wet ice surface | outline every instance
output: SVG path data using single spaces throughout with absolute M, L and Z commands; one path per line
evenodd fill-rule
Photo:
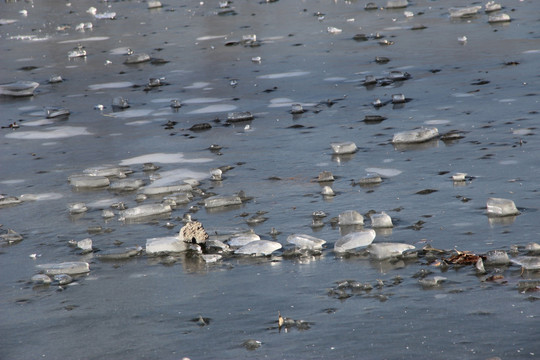
M 449 8 L 485 5 L 460 1 L 414 1 L 406 9 L 364 11 L 365 2 L 281 1 L 267 3 L 238 0 L 221 9 L 218 2 L 163 3 L 163 8 L 149 10 L 145 2 L 4 2 L 0 4 L 0 84 L 29 81 L 40 82 L 31 97 L 1 97 L 0 193 L 7 197 L 34 194 L 17 204 L 0 207 L 0 230 L 14 229 L 23 239 L 1 247 L 0 358 L 160 359 L 303 358 L 524 358 L 538 357 L 538 293 L 524 290 L 523 280 L 538 281 L 538 270 L 521 270 L 519 263 L 534 263 L 524 246 L 539 241 L 537 180 L 539 175 L 537 130 L 539 89 L 536 83 L 539 55 L 537 16 L 540 6 L 537 1 L 500 2 L 513 21 L 490 24 L 483 8 L 471 17 L 451 18 Z M 352 208 L 362 214 L 387 212 L 395 228 L 378 231 L 374 243 L 401 243 L 445 249 L 469 250 L 480 254 L 519 246 L 514 265 L 486 267 L 487 275 L 477 275 L 473 265 L 443 268 L 422 257 L 377 262 L 361 256 L 335 256 L 334 243 L 349 230 L 331 225 L 331 219 Z M 140 255 L 124 260 L 100 260 L 99 252 L 83 254 L 67 244 L 91 237 L 94 248 L 104 253 L 146 244 L 147 239 L 176 236 L 188 211 L 212 235 L 241 233 L 251 228 L 264 240 L 278 241 L 284 248 L 263 259 L 230 254 L 214 263 L 186 254 L 163 258 Z M 126 178 L 172 186 L 194 177 L 207 195 L 232 196 L 243 190 L 254 199 L 220 209 L 206 208 L 201 194 L 155 219 L 130 222 L 119 221 L 119 202 L 128 208 L 161 202 L 161 195 L 137 202 L 137 191 L 74 188 L 67 179 L 88 169 L 105 166 L 128 166 L 134 171 Z M 36 286 L 30 283 L 38 264 L 57 264 L 76 261 L 89 262 L 90 273 L 75 276 L 69 285 Z M 301 233 L 325 240 L 322 255 L 285 257 L 288 235 Z M 391 143 L 394 134 L 417 129 L 436 126 L 441 137 L 428 142 L 397 147 Z M 501 218 L 486 216 L 489 197 L 514 200 L 520 215 Z M 372 285 L 372 291 L 346 291 L 347 298 L 326 294 L 345 278 Z M 277 311 L 287 317 L 310 322 L 309 330 L 278 331 Z M 330 198 L 319 195 L 324 184 L 313 181 L 321 171 L 331 171 L 336 179 L 331 185 L 336 195 Z M 329 144 L 353 141 L 359 149 L 354 154 L 334 155 Z M 69 119 L 44 119 L 43 109 L 52 106 L 70 109 Z M 227 124 L 228 112 L 251 112 L 253 121 Z M 129 48 L 152 59 L 142 64 L 124 64 Z M 377 185 L 353 186 L 352 182 L 377 172 L 383 180 Z M 114 112 L 111 100 L 120 96 L 129 100 L 130 109 Z M 230 165 L 220 181 L 210 181 L 210 170 Z M 68 204 L 85 203 L 89 211 L 70 216 Z M 429 287 L 420 286 L 418 272 L 428 281 L 442 275 L 446 280 Z M 393 69 L 412 75 L 405 81 L 387 81 Z M 326 211 L 322 226 L 312 227 L 312 212 Z M 85 57 L 67 58 L 79 43 L 87 51 Z M 97 18 L 86 11 L 93 5 L 98 15 L 116 13 L 116 19 Z M 147 88 L 150 78 L 165 78 L 165 85 Z M 384 122 L 364 122 L 365 115 L 384 115 Z M 389 102 L 396 93 L 410 100 L 396 105 Z M 207 131 L 187 130 L 202 122 L 212 125 Z M 262 345 L 249 351 L 242 344 L 251 339 Z M 303 114 L 290 114 L 292 104 L 302 104 Z M 244 36 L 256 34 L 256 43 L 242 44 Z M 451 181 L 455 173 L 468 173 L 465 181 Z M 373 85 L 362 84 L 367 74 L 379 80 Z M 161 168 L 154 171 L 142 171 L 148 161 Z M 62 75 L 62 83 L 47 83 L 52 75 Z M 102 218 L 102 209 L 111 209 L 116 217 Z M 266 222 L 246 222 L 254 216 L 265 216 Z M 183 105 L 175 110 L 168 104 L 175 98 Z M 490 275 L 502 275 L 504 279 L 488 281 Z M 199 325 L 191 319 L 212 319 Z

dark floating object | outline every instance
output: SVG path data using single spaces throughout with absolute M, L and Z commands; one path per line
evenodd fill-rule
M 520 62 L 516 61 L 507 61 L 509 62 L 505 62 L 504 65 L 509 66 L 516 66 L 520 64 Z
M 364 34 L 360 33 L 362 34 L 357 34 L 353 36 L 353 40 L 358 41 L 367 41 L 368 39 L 368 37 Z
M 421 190 L 417 192 L 416 193 L 416 194 L 421 195 L 426 195 L 439 191 L 435 189 L 423 189 L 425 190 Z
M 389 62 L 391 60 L 387 57 L 378 56 L 375 58 L 375 62 L 379 64 L 385 64 Z
M 120 96 L 121 97 L 117 97 L 113 98 L 112 103 L 113 110 L 122 110 L 130 107 L 128 100 Z
M 262 342 L 258 340 L 251 339 L 244 341 L 242 344 L 242 346 L 248 350 L 255 350 L 261 346 Z
M 490 83 L 490 81 L 482 79 L 479 79 L 474 82 L 470 84 L 472 85 L 485 85 Z
M 416 24 L 418 25 L 414 25 L 412 28 L 411 26 L 411 30 L 422 30 L 428 28 L 425 25 L 421 24 Z
M 375 3 L 371 2 L 367 3 L 364 7 L 364 10 L 369 11 L 373 10 L 377 10 L 378 8 L 378 7 Z
M 387 119 L 385 116 L 377 115 L 366 115 L 363 121 L 367 123 L 379 123 Z
M 200 124 L 196 124 L 189 128 L 189 130 L 196 132 L 197 131 L 203 131 L 211 129 L 213 127 L 208 123 L 198 123 Z
M 175 99 L 172 99 L 170 103 L 170 107 L 174 109 L 178 109 L 182 107 L 182 105 L 179 100 Z

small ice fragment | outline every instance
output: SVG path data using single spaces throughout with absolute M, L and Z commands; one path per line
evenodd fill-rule
M 69 109 L 60 107 L 46 107 L 45 110 L 45 114 L 46 118 L 53 118 L 57 117 L 66 116 L 70 114 L 70 113 Z
M 367 250 L 371 257 L 375 259 L 380 260 L 401 256 L 404 251 L 415 249 L 413 245 L 402 243 L 397 243 L 383 242 L 381 243 L 373 243 L 368 246 Z
M 338 215 L 339 220 L 338 223 L 340 226 L 357 225 L 363 225 L 364 223 L 364 219 L 363 215 L 358 212 L 354 210 L 348 210 Z
M 405 11 L 404 14 L 405 17 L 409 18 L 414 16 L 414 13 L 410 11 Z
M 33 253 L 29 255 L 30 258 L 34 260 L 37 259 L 37 254 L 35 253 Z
M 115 248 L 108 250 L 102 251 L 97 254 L 97 257 L 101 260 L 121 260 L 128 259 L 132 257 L 140 254 L 143 249 L 139 246 L 133 246 L 135 247 L 119 248 Z
M 334 34 L 338 34 L 342 32 L 342 29 L 341 29 L 334 27 L 328 27 L 327 30 L 328 33 Z
M 68 58 L 72 58 L 83 57 L 87 56 L 87 53 L 83 46 L 79 44 L 77 47 L 72 50 L 68 52 Z
M 89 210 L 88 209 L 85 204 L 86 203 L 79 202 L 77 203 L 72 203 L 68 205 L 68 207 L 70 214 L 74 215 L 76 214 L 80 214 L 85 212 Z
M 18 81 L 13 83 L 1 84 L 0 87 L 0 95 L 3 95 L 15 97 L 31 96 L 34 95 L 34 91 L 39 85 L 39 83 L 31 81 Z
M 178 237 L 174 237 L 165 237 L 153 238 L 147 239 L 146 244 L 146 254 L 161 254 L 182 252 L 188 249 L 189 244 L 184 241 Z
M 211 180 L 216 181 L 221 181 L 222 179 L 222 170 L 218 168 L 214 168 L 216 169 L 211 169 L 210 174 L 211 176 Z
M 368 174 L 368 175 L 360 179 L 359 180 L 357 184 L 361 186 L 367 186 L 379 184 L 382 182 L 382 179 L 380 175 L 378 174 Z
M 324 196 L 335 196 L 335 192 L 333 190 L 330 186 L 324 186 L 321 191 L 321 194 Z
M 532 243 L 528 243 L 525 247 L 525 251 L 526 250 L 532 253 L 540 252 L 540 244 L 534 242 L 530 242 Z
M 454 7 L 449 9 L 450 17 L 453 18 L 469 17 L 474 15 L 483 7 L 479 6 L 471 6 L 469 7 Z
M 125 109 L 130 107 L 128 100 L 120 96 L 118 97 L 113 98 L 112 103 L 113 110 L 114 109 Z
M 321 171 L 323 172 L 319 173 L 317 180 L 319 182 L 330 182 L 334 181 L 334 177 L 332 173 L 329 171 Z
M 505 265 L 510 263 L 510 260 L 506 251 L 502 250 L 491 250 L 493 251 L 488 251 L 485 256 L 486 257 L 485 262 L 486 265 Z
M 222 259 L 222 255 L 216 254 L 202 254 L 201 256 L 203 260 L 207 263 L 214 263 Z
M 56 83 L 60 83 L 64 81 L 60 75 L 51 75 L 48 80 L 48 83 L 52 84 Z
M 77 247 L 82 250 L 87 251 L 91 251 L 92 249 L 92 239 L 88 238 L 78 241 L 77 242 Z
M 138 54 L 130 54 L 126 59 L 123 63 L 128 65 L 131 64 L 137 64 L 150 61 L 151 59 L 149 55 L 145 53 L 140 53 Z
M 257 240 L 247 244 L 236 250 L 235 249 L 235 254 L 251 255 L 258 256 L 266 256 L 277 250 L 282 248 L 282 245 L 278 242 L 266 240 Z
M 144 181 L 139 179 L 122 179 L 113 182 L 110 184 L 109 189 L 115 191 L 133 191 L 138 189 L 144 186 Z
M 392 228 L 393 226 L 392 220 L 390 216 L 384 212 L 379 213 L 381 214 L 372 214 L 370 215 L 372 228 Z
M 120 212 L 121 220 L 135 219 L 139 218 L 159 215 L 169 213 L 173 210 L 169 205 L 159 204 L 146 204 L 131 208 Z
M 434 127 L 435 128 L 422 128 L 417 130 L 407 131 L 396 133 L 393 137 L 392 142 L 396 144 L 419 143 L 428 141 L 436 138 L 439 136 L 438 129 Z
M 115 215 L 113 211 L 108 209 L 106 209 L 102 211 L 101 216 L 106 219 L 114 217 Z
M 35 284 L 43 285 L 50 284 L 51 282 L 51 278 L 48 276 L 44 274 L 35 274 L 31 279 L 31 281 Z
M 304 113 L 304 110 L 301 104 L 292 104 L 291 107 L 291 114 L 300 114 Z
M 431 277 L 427 277 L 419 280 L 419 283 L 424 287 L 434 287 L 440 285 L 440 283 L 446 280 L 447 280 L 447 278 L 440 276 L 435 276 Z
M 49 275 L 66 274 L 70 275 L 86 273 L 90 271 L 89 264 L 86 262 L 64 262 L 60 263 L 43 264 L 35 266 L 39 269 L 45 274 Z
M 488 1 L 485 5 L 485 11 L 486 13 L 501 10 L 502 8 L 502 6 L 494 1 Z
M 458 182 L 465 181 L 466 179 L 467 173 L 457 173 L 453 175 L 452 176 L 452 180 L 456 182 Z
M 260 56 L 254 56 L 256 57 L 252 57 L 251 60 L 254 63 L 261 63 L 262 59 Z
M 98 13 L 94 14 L 94 17 L 97 19 L 105 19 L 114 20 L 116 17 L 116 12 L 105 12 L 103 13 Z
M 334 154 L 338 155 L 349 154 L 355 153 L 357 151 L 357 147 L 355 143 L 353 142 L 341 142 L 339 143 L 332 143 L 330 144 Z
M 104 105 L 100 104 L 98 104 L 94 106 L 95 111 L 96 110 L 98 110 L 102 111 L 104 109 Z
M 398 104 L 405 103 L 406 101 L 406 99 L 404 95 L 402 94 L 393 94 L 392 96 L 392 100 L 391 100 L 393 104 Z
M 508 14 L 502 13 L 504 14 L 490 15 L 488 18 L 488 23 L 493 23 L 510 22 L 511 20 L 510 16 Z
M 94 7 L 90 7 L 86 12 L 92 15 L 95 15 L 97 13 L 97 9 Z
M 192 188 L 192 186 L 188 184 L 179 184 L 181 185 L 159 186 L 148 186 L 143 188 L 142 193 L 142 194 L 147 195 L 160 195 L 169 193 L 182 192 L 191 192 Z
M 376 236 L 375 230 L 371 229 L 362 231 L 350 233 L 340 238 L 334 245 L 334 251 L 337 253 L 342 253 L 362 247 L 366 247 L 372 243 Z
M 540 256 L 518 256 L 518 257 L 510 259 L 510 261 L 514 264 L 521 266 L 523 269 L 528 270 L 540 270 Z
M 394 9 L 407 7 L 409 5 L 408 0 L 388 0 L 387 3 L 386 8 L 389 9 Z
M 238 122 L 251 120 L 254 118 L 251 112 L 230 112 L 227 117 L 227 121 L 230 122 Z
M 2 243 L 3 242 L 9 244 L 13 244 L 15 243 L 23 240 L 23 237 L 12 229 L 9 229 L 7 233 L 5 234 L 0 235 L 0 239 Z
M 71 175 L 68 180 L 73 187 L 84 188 L 94 188 L 105 187 L 109 185 L 111 181 L 107 177 L 101 176 L 79 175 Z
M 519 215 L 519 212 L 515 205 L 515 204 L 512 200 L 500 198 L 489 198 L 487 202 L 487 215 L 490 216 L 502 217 L 505 216 Z
M 170 103 L 170 107 L 174 109 L 178 109 L 182 107 L 182 105 L 179 100 L 175 99 L 172 99 Z
M 242 201 L 239 196 L 234 195 L 232 196 L 224 196 L 216 195 L 205 199 L 205 207 L 207 208 L 224 207 L 222 206 L 238 205 L 242 203 Z
M 483 274 L 487 273 L 486 272 L 483 261 L 481 257 L 479 257 L 475 265 L 475 267 L 478 273 Z
M 232 247 L 240 247 L 246 245 L 251 242 L 255 241 L 260 240 L 260 236 L 254 233 L 246 233 L 248 234 L 243 234 L 234 236 L 230 239 L 228 241 L 228 245 Z
M 457 38 L 458 41 L 462 43 L 466 43 L 468 39 L 467 40 L 467 36 L 461 36 Z
M 377 10 L 378 8 L 379 7 L 375 4 L 376 3 L 371 2 L 367 3 L 364 7 L 364 10 L 368 11 L 371 10 Z
M 66 274 L 56 274 L 58 275 L 54 275 L 53 280 L 59 285 L 66 285 L 71 283 L 72 281 L 73 283 L 73 279 L 70 275 Z
M 303 234 L 293 234 L 287 237 L 287 242 L 293 244 L 297 247 L 301 249 L 317 250 L 321 250 L 326 241 L 309 235 Z
M 148 1 L 148 9 L 152 9 L 161 8 L 163 6 L 161 2 L 159 1 L 155 1 L 151 0 L 153 1 Z
M 25 9 L 21 10 L 19 12 L 22 16 L 26 17 L 28 15 L 28 11 Z

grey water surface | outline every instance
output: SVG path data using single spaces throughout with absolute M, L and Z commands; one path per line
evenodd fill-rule
M 539 274 L 513 265 L 487 267 L 488 275 L 478 275 L 473 266 L 444 266 L 439 257 L 374 262 L 360 256 L 336 256 L 332 247 L 344 231 L 329 221 L 346 210 L 386 212 L 393 218 L 394 229 L 378 232 L 375 242 L 397 242 L 477 254 L 500 249 L 520 256 L 529 242 L 540 242 L 538 128 L 539 114 L 540 2 L 501 0 L 502 9 L 513 21 L 491 24 L 481 2 L 414 0 L 404 9 L 386 9 L 386 0 L 375 1 L 378 10 L 363 10 L 368 1 L 228 1 L 162 1 L 163 7 L 151 10 L 145 1 L 7 1 L 0 3 L 0 82 L 33 81 L 41 83 L 32 97 L 0 97 L 0 194 L 17 197 L 32 193 L 38 200 L 0 207 L 1 234 L 13 228 L 24 240 L 0 246 L 0 359 L 352 359 L 533 359 L 540 356 L 539 283 L 523 292 L 522 281 L 540 281 Z M 287 250 L 286 236 L 302 232 L 328 241 L 320 255 L 290 259 L 279 250 L 269 257 L 227 256 L 211 265 L 186 252 L 172 261 L 143 254 L 126 260 L 104 261 L 97 258 L 99 252 L 82 255 L 67 244 L 87 238 L 101 251 L 138 245 L 144 247 L 148 238 L 177 235 L 189 210 L 211 235 L 253 230 L 264 239 L 279 241 Z M 199 179 L 202 191 L 226 196 L 242 191 L 254 199 L 221 211 L 205 210 L 200 194 L 167 216 L 140 223 L 101 218 L 101 211 L 116 201 L 134 208 L 137 191 L 115 192 L 106 189 L 78 190 L 71 187 L 67 178 L 90 168 L 123 165 L 134 171 L 128 177 L 149 183 L 160 175 Z M 87 260 L 91 271 L 68 286 L 35 286 L 30 280 L 40 264 Z M 437 127 L 440 134 L 459 134 L 417 145 L 393 146 L 393 134 L 422 127 Z M 512 199 L 521 213 L 517 217 L 487 218 L 485 205 L 489 197 Z M 373 285 L 373 290 L 335 296 L 336 283 L 347 279 Z M 333 172 L 335 197 L 323 197 L 316 178 L 321 171 Z M 410 79 L 364 86 L 366 74 L 386 79 L 392 70 L 410 73 Z M 352 155 L 333 156 L 330 143 L 354 141 L 359 150 Z M 482 5 L 476 16 L 450 19 L 449 7 Z M 418 283 L 419 272 L 447 278 L 440 286 L 425 288 Z M 384 182 L 371 188 L 353 185 L 369 173 L 381 173 Z M 151 56 L 152 62 L 126 65 L 128 49 Z M 308 327 L 278 328 L 278 315 L 307 322 Z M 67 107 L 70 116 L 46 119 L 44 107 Z M 252 112 L 253 121 L 226 123 L 230 112 Z M 220 182 L 210 180 L 210 169 L 231 165 Z M 128 98 L 130 108 L 116 112 L 111 105 L 114 97 Z M 313 211 L 327 212 L 323 227 L 311 228 Z M 90 211 L 70 216 L 68 204 L 84 202 Z M 262 211 L 267 221 L 249 226 L 246 220 Z M 116 12 L 115 19 L 99 19 L 87 11 L 92 6 L 98 14 Z M 79 44 L 87 51 L 84 57 L 67 57 Z M 402 104 L 388 103 L 394 94 L 403 94 L 408 101 Z M 383 122 L 364 122 L 365 115 L 384 115 Z M 452 182 L 452 174 L 468 173 L 467 182 Z M 290 113 L 292 104 L 301 104 L 306 111 L 295 116 Z M 146 88 L 150 78 L 162 78 L 163 86 Z M 155 172 L 142 171 L 145 161 L 161 167 Z M 205 131 L 188 130 L 201 122 L 212 125 Z M 248 340 L 261 341 L 257 349 L 243 345 Z M 178 110 L 168 106 L 174 98 L 183 104 Z M 64 78 L 59 84 L 47 82 L 55 74 Z M 143 203 L 160 202 L 160 196 L 147 198 Z M 242 41 L 246 35 L 256 35 L 256 42 Z M 371 104 L 379 98 L 385 105 L 377 109 Z M 215 143 L 221 150 L 208 150 Z M 502 276 L 490 282 L 489 275 Z

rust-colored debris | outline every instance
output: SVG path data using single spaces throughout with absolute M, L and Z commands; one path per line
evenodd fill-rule
M 474 265 L 481 258 L 479 255 L 473 254 L 468 251 L 460 251 L 456 250 L 456 254 L 451 256 L 450 258 L 443 259 L 446 263 L 450 264 L 459 265 Z

